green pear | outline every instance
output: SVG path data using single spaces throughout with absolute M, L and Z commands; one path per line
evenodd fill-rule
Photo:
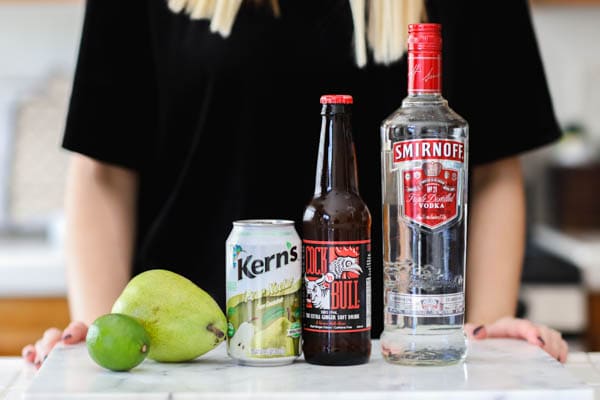
M 150 336 L 151 344 L 148 358 L 160 362 L 182 362 L 192 360 L 217 347 L 226 337 L 227 322 L 226 317 L 219 305 L 207 292 L 188 279 L 176 273 L 161 269 L 152 269 L 134 276 L 128 283 L 112 308 L 112 312 L 125 314 L 135 318 L 142 324 Z

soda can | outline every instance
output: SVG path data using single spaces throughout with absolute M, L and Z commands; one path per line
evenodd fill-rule
M 226 312 L 228 320 L 227 344 L 228 354 L 241 365 L 270 366 L 289 364 L 299 357 L 301 350 L 302 279 L 301 240 L 291 220 L 269 219 L 234 220 L 232 229 L 226 241 Z

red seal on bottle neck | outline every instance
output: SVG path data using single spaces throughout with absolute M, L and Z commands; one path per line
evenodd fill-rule
M 408 79 L 408 90 L 410 94 L 421 93 L 441 93 L 441 74 L 442 70 L 441 57 L 442 47 L 441 24 L 435 23 L 419 23 L 415 24 L 409 24 L 408 31 L 409 35 L 408 40 L 408 58 L 409 62 Z
M 353 97 L 350 95 L 331 94 L 329 95 L 322 95 L 320 98 L 320 103 L 323 104 L 352 104 L 353 102 Z

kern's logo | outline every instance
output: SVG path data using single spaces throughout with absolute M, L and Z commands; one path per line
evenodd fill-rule
M 239 257 L 234 262 L 234 268 L 237 268 L 238 272 L 238 281 L 243 279 L 245 277 L 253 279 L 258 275 L 281 268 L 298 259 L 298 251 L 297 246 L 292 246 L 287 250 L 269 255 L 262 258 L 254 258 L 254 256 L 250 254 L 245 257 Z M 234 258 L 244 252 L 238 245 L 234 250 Z

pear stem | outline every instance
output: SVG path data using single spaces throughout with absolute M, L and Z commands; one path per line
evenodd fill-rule
M 224 337 L 225 336 L 224 332 L 219 329 L 216 327 L 211 323 L 206 328 L 206 329 L 214 334 L 220 339 Z

